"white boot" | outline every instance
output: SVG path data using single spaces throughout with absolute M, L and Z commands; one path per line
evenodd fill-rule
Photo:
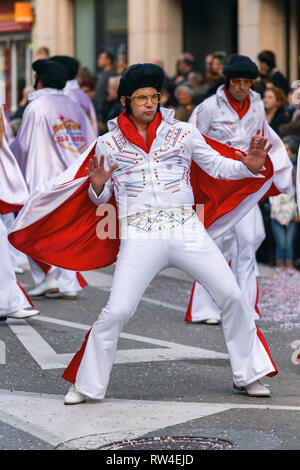
M 69 389 L 64 399 L 64 404 L 68 405 L 72 405 L 82 403 L 86 401 L 86 396 L 76 390 L 75 385 L 72 384 Z
M 189 321 L 185 323 L 192 324 L 202 324 L 219 325 L 220 323 L 221 322 L 217 319 L 213 318 L 208 318 L 210 319 L 200 320 Z
M 46 277 L 44 281 L 33 289 L 28 292 L 29 297 L 37 297 L 45 295 L 46 293 L 53 292 L 57 292 L 58 290 L 58 284 L 56 280 L 50 277 Z
M 31 309 L 25 310 L 27 309 L 20 309 L 20 310 L 6 314 L 3 316 L 7 318 L 23 319 L 38 315 L 40 313 L 39 310 Z
M 220 321 L 214 318 L 210 318 L 205 320 L 201 323 L 203 323 L 211 325 L 219 325 L 220 323 Z
M 246 392 L 247 396 L 258 397 L 270 397 L 270 390 L 265 386 L 258 380 L 248 385 L 243 387 L 239 387 L 234 384 L 233 383 L 233 388 L 239 391 Z

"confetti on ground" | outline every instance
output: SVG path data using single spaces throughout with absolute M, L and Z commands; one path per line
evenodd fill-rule
M 269 329 L 285 329 L 300 328 L 300 271 L 292 268 L 277 268 L 264 265 L 260 265 L 258 281 L 259 287 L 259 301 L 258 305 L 261 313 L 261 323 L 268 323 Z
M 232 444 L 230 442 L 215 438 L 193 437 L 175 437 L 165 436 L 163 437 L 157 437 L 133 440 L 126 440 L 122 442 L 100 448 L 99 450 L 171 450 L 228 450 L 232 448 Z

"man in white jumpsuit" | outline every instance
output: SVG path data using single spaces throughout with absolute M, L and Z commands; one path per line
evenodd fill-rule
M 75 101 L 79 103 L 93 127 L 95 134 L 95 140 L 98 136 L 98 130 L 96 114 L 93 102 L 91 100 L 85 92 L 81 89 L 77 78 L 79 66 L 79 62 L 74 58 L 67 56 L 55 56 L 50 59 L 57 61 L 62 64 L 65 68 L 67 72 L 67 81 L 64 89 L 64 93 L 68 96 Z
M 258 75 L 258 69 L 256 65 L 250 58 L 235 53 L 229 60 L 223 71 L 226 78 L 226 84 L 219 87 L 215 95 L 207 99 L 194 109 L 189 122 L 197 127 L 200 132 L 216 140 L 245 151 L 248 149 L 251 137 L 257 130 L 261 130 L 273 147 L 269 154 L 275 168 L 274 194 L 281 192 L 288 192 L 292 187 L 292 167 L 284 145 L 282 141 L 266 122 L 264 107 L 260 95 L 250 89 L 252 82 Z M 257 205 L 252 209 L 227 233 L 215 241 L 230 264 L 243 295 L 250 315 L 255 319 L 260 319 L 260 313 L 257 305 L 258 295 L 256 252 L 265 237 L 264 225 L 260 209 Z M 221 320 L 221 313 L 219 308 L 205 288 L 196 282 L 193 287 L 191 297 L 185 319 L 186 323 L 199 323 L 218 324 Z
M 36 73 L 35 92 L 29 96 L 30 101 L 24 113 L 23 120 L 16 137 L 12 143 L 11 148 L 17 159 L 30 193 L 34 190 L 37 185 L 53 178 L 61 173 L 73 163 L 76 158 L 80 155 L 95 138 L 94 130 L 79 104 L 69 98 L 63 91 L 67 77 L 65 68 L 60 64 L 52 60 L 38 60 L 33 63 L 32 67 Z M 30 267 L 35 287 L 27 293 L 33 298 L 45 295 L 46 297 L 76 299 L 78 291 L 85 287 L 86 283 L 81 274 L 73 271 L 64 270 L 54 266 L 48 266 L 29 258 Z
M 0 320 L 11 318 L 23 319 L 38 315 L 39 311 L 32 308 L 32 304 L 25 292 L 16 279 L 14 268 L 11 255 L 10 245 L 8 241 L 8 231 L 3 219 L 4 215 L 12 213 L 20 209 L 28 196 L 27 188 L 21 172 L 17 163 L 8 145 L 5 133 L 5 129 L 1 104 L 0 107 L 0 172 L 1 176 L 0 181 L 0 251 L 1 255 L 0 270 Z
M 132 316 L 149 283 L 163 269 L 172 265 L 185 271 L 206 287 L 221 308 L 223 329 L 232 368 L 234 387 L 252 396 L 270 396 L 270 391 L 258 380 L 267 375 L 274 376 L 277 372 L 264 339 L 247 311 L 241 292 L 227 263 L 193 210 L 194 198 L 188 175 L 192 160 L 214 178 L 233 180 L 266 178 L 261 174 L 269 147 L 265 148 L 268 140 L 259 135 L 252 137 L 248 155 L 239 154 L 241 161 L 224 158 L 209 146 L 196 128 L 192 125 L 174 120 L 174 111 L 165 109 L 159 110 L 160 91 L 164 77 L 162 69 L 154 64 L 137 64 L 129 67 L 121 78 L 118 94 L 121 103 L 127 110 L 110 123 L 110 132 L 98 139 L 95 156 L 91 159 L 87 173 L 90 179 L 89 197 L 97 205 L 104 205 L 114 193 L 122 226 L 121 241 L 109 300 L 91 329 L 80 352 L 81 358 L 76 354 L 62 377 L 72 384 L 65 398 L 65 404 L 75 404 L 83 402 L 87 398 L 104 399 L 116 353 L 118 339 L 123 327 Z

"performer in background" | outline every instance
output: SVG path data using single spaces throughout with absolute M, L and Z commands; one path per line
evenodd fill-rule
M 0 270 L 0 320 L 11 318 L 23 319 L 38 315 L 39 311 L 32 308 L 33 306 L 30 300 L 16 278 L 13 262 L 11 256 L 10 245 L 8 241 L 8 231 L 3 219 L 5 215 L 13 213 L 21 209 L 28 196 L 28 190 L 18 165 L 8 145 L 5 133 L 5 129 L 2 106 L 0 104 L 0 251 L 1 255 Z
M 292 191 L 292 166 L 283 142 L 267 123 L 263 103 L 259 94 L 249 88 L 258 75 L 258 69 L 256 65 L 250 58 L 237 54 L 233 54 L 222 72 L 226 78 L 225 84 L 219 87 L 216 94 L 207 99 L 195 108 L 189 122 L 196 126 L 200 132 L 214 139 L 245 151 L 249 146 L 251 136 L 259 129 L 272 145 L 270 156 L 275 169 L 274 183 L 269 195 L 275 195 Z M 257 204 L 226 234 L 215 241 L 230 264 L 242 293 L 250 315 L 255 319 L 260 319 L 260 312 L 257 304 L 258 300 L 258 293 L 256 252 L 265 237 L 264 225 L 260 209 Z M 210 324 L 218 324 L 221 319 L 221 313 L 217 304 L 204 287 L 196 282 L 193 287 L 191 296 L 185 319 L 189 323 L 195 323 L 204 322 Z
M 27 263 L 27 258 L 24 254 L 17 250 L 9 243 L 9 249 L 15 273 L 18 274 L 24 274 L 24 269 L 22 265 Z M 6 140 L 6 144 L 10 145 L 14 138 L 14 135 L 5 113 L 4 109 L 5 108 L 1 109 L 4 123 L 5 135 Z M 2 220 L 6 226 L 8 233 L 11 228 L 15 218 L 15 214 L 12 212 L 10 212 L 2 215 Z
M 81 154 L 94 139 L 94 133 L 92 128 L 79 104 L 75 102 L 65 95 L 63 90 L 67 79 L 66 69 L 58 62 L 51 60 L 40 60 L 33 63 L 32 67 L 36 74 L 36 79 L 34 87 L 36 91 L 29 96 L 30 102 L 25 111 L 21 126 L 12 144 L 11 148 L 17 159 L 30 193 L 34 190 L 37 185 L 51 179 L 60 174 L 73 163 L 76 158 Z M 36 287 L 29 291 L 28 295 L 33 298 L 45 295 L 52 298 L 61 298 L 76 299 L 78 291 L 85 287 L 86 283 L 81 274 L 71 271 L 66 271 L 54 266 L 50 266 L 33 259 L 29 258 L 32 276 Z
M 88 96 L 80 87 L 77 78 L 79 67 L 79 62 L 74 58 L 67 56 L 55 56 L 50 59 L 57 61 L 64 66 L 67 71 L 67 80 L 66 85 L 64 89 L 64 93 L 72 99 L 80 104 L 81 107 L 87 116 L 94 129 L 95 139 L 98 137 L 98 131 L 96 114 L 93 102 L 91 100 Z

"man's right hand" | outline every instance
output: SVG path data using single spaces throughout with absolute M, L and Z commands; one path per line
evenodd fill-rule
M 113 165 L 110 170 L 106 171 L 104 168 L 104 155 L 101 155 L 99 163 L 95 154 L 91 160 L 90 158 L 89 167 L 90 168 L 86 168 L 87 175 L 90 179 L 91 186 L 98 197 L 102 193 L 105 183 L 110 179 L 114 171 L 118 167 L 118 163 Z

